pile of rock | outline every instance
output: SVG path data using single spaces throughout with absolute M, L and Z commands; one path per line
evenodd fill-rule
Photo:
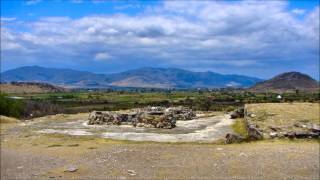
M 105 124 L 112 125 L 110 124 L 119 125 L 123 122 L 129 122 L 136 117 L 137 114 L 133 113 L 134 114 L 124 113 L 119 113 L 107 111 L 94 111 L 89 114 L 89 118 L 88 125 L 99 124 Z
M 245 117 L 244 116 L 244 108 L 242 107 L 240 108 L 239 108 L 232 112 L 230 115 L 232 119 L 241 118 Z
M 140 109 L 133 109 L 127 112 L 121 112 L 99 111 L 94 111 L 90 113 L 89 118 L 88 124 L 91 125 L 96 124 L 100 125 L 102 124 L 115 125 L 119 125 L 125 122 L 131 124 L 135 127 L 144 127 L 165 128 L 169 129 L 175 127 L 176 120 L 189 120 L 193 119 L 196 115 L 191 109 L 180 107 L 165 108 L 163 107 L 148 107 Z
M 259 129 L 257 125 L 253 124 L 249 124 L 247 125 L 248 139 L 251 140 L 259 140 L 263 139 L 263 132 Z
M 314 124 L 305 124 L 297 123 L 293 125 L 295 129 L 289 130 L 284 129 L 280 127 L 271 126 L 268 128 L 272 131 L 270 132 L 269 133 L 269 137 L 272 138 L 286 138 L 284 137 L 291 138 L 320 138 L 320 128 L 318 125 Z
M 226 144 L 239 143 L 244 141 L 245 139 L 245 138 L 238 134 L 229 133 L 224 137 L 226 138 L 225 141 Z
M 165 110 L 165 114 L 169 114 L 173 116 L 178 120 L 190 120 L 195 118 L 196 116 L 195 112 L 191 109 L 180 106 L 178 107 L 168 108 Z
M 145 112 L 139 114 L 138 118 L 132 121 L 132 125 L 135 127 L 160 128 L 170 129 L 175 127 L 176 122 L 176 118 L 175 118 L 170 114 L 156 114 L 156 115 L 152 113 L 150 114 Z

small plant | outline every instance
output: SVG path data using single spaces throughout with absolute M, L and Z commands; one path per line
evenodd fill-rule
M 245 138 L 247 138 L 248 135 L 245 121 L 243 120 L 245 119 L 237 119 L 233 125 L 232 126 L 233 131 L 238 134 Z

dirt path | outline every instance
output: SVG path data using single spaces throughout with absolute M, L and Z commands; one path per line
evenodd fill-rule
M 75 147 L 64 145 L 57 147 L 12 149 L 3 147 L 1 150 L 1 179 L 110 179 L 250 179 L 319 179 L 319 144 L 307 142 L 298 143 L 282 142 L 262 142 L 258 143 L 234 145 L 225 145 L 167 144 L 153 144 L 143 143 L 134 144 L 122 143 L 111 143 L 99 144 L 90 149 L 85 145 L 80 144 L 79 146 Z M 75 172 L 63 172 L 69 167 L 75 167 L 79 169 Z

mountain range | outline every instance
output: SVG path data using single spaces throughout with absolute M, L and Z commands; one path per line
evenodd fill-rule
M 1 82 L 40 82 L 49 83 L 57 85 L 69 87 L 90 88 L 124 87 L 162 88 L 179 88 L 183 89 L 192 88 L 211 88 L 234 87 L 250 87 L 263 80 L 258 78 L 239 75 L 225 75 L 209 71 L 205 72 L 196 72 L 174 68 L 156 68 L 146 67 L 127 71 L 119 73 L 107 74 L 99 74 L 83 71 L 68 69 L 47 68 L 38 66 L 24 66 L 1 73 Z

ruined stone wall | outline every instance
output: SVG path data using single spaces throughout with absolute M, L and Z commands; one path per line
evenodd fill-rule
M 135 127 L 139 127 L 162 128 L 168 128 L 166 129 L 174 128 L 177 120 L 190 120 L 195 118 L 196 114 L 190 109 L 183 107 L 173 107 L 169 108 L 161 107 L 144 107 L 146 108 L 133 109 L 129 111 L 125 112 L 101 111 L 94 111 L 89 114 L 89 118 L 88 124 L 91 125 L 95 124 L 102 125 L 100 124 L 115 125 L 119 125 L 125 122 L 131 124 Z

